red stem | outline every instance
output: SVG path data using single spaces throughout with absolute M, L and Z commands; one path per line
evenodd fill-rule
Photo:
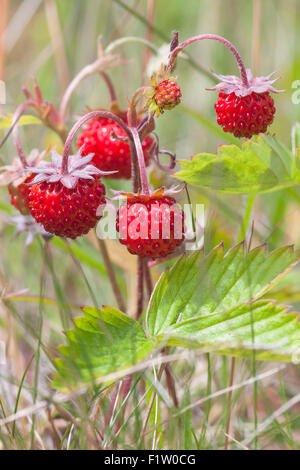
M 110 77 L 106 72 L 102 71 L 100 74 L 103 78 L 107 86 L 109 92 L 110 98 L 112 103 L 117 102 L 117 98 L 114 86 Z
M 140 169 L 141 187 L 143 194 L 147 195 L 151 195 L 150 194 L 147 177 L 145 164 L 144 155 L 140 138 L 137 128 L 132 127 L 134 128 L 130 128 L 131 133 L 133 138 L 136 149 L 138 159 L 139 169 Z
M 209 39 L 218 41 L 225 45 L 233 54 L 237 62 L 240 72 L 243 83 L 245 87 L 249 87 L 246 70 L 244 64 L 240 55 L 235 47 L 229 41 L 222 37 L 217 35 L 211 34 L 204 34 L 202 35 L 198 35 L 191 38 L 181 43 L 171 52 L 170 57 L 169 63 L 167 69 L 168 72 L 172 70 L 175 60 L 179 52 L 181 52 L 185 47 L 194 42 L 205 39 Z
M 18 126 L 15 126 L 13 129 L 13 137 L 14 141 L 17 151 L 19 157 L 22 164 L 24 168 L 28 168 L 28 164 L 20 141 L 19 135 L 19 131 Z
M 16 110 L 13 119 L 12 124 L 7 133 L 1 141 L 0 144 L 0 148 L 2 147 L 12 132 L 14 128 L 27 108 L 31 106 L 34 106 L 35 102 L 33 100 L 29 100 L 19 105 Z
M 68 160 L 69 154 L 71 147 L 72 141 L 75 135 L 85 122 L 91 119 L 96 118 L 107 118 L 115 121 L 124 131 L 127 135 L 129 140 L 132 140 L 132 134 L 129 128 L 121 118 L 109 111 L 93 111 L 86 114 L 77 122 L 75 124 L 69 133 L 65 143 L 63 154 L 62 169 L 62 174 L 67 174 L 68 170 Z

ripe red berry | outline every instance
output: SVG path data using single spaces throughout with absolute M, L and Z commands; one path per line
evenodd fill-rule
M 160 194 L 155 194 L 151 196 L 137 195 L 128 196 L 127 203 L 121 206 L 118 212 L 117 217 L 116 228 L 120 235 L 120 242 L 125 245 L 130 253 L 140 256 L 154 259 L 165 257 L 172 253 L 181 245 L 184 240 L 184 213 L 176 203 L 174 198 Z
M 273 121 L 274 115 L 276 110 L 274 105 L 274 101 L 270 96 L 269 92 L 259 93 L 252 92 L 251 94 L 244 96 L 238 96 L 233 92 L 229 94 L 226 94 L 221 91 L 219 94 L 217 103 L 215 104 L 215 108 L 217 115 L 217 121 L 219 125 L 221 125 L 224 131 L 232 133 L 237 137 L 243 137 L 250 138 L 254 135 L 266 132 L 267 128 Z
M 276 109 L 273 100 L 269 93 L 280 93 L 272 85 L 277 79 L 273 79 L 274 72 L 265 77 L 253 77 L 250 69 L 246 69 L 247 80 L 247 84 L 242 78 L 234 76 L 226 76 L 214 74 L 221 82 L 209 90 L 220 90 L 215 108 L 217 115 L 217 123 L 222 126 L 224 131 L 232 133 L 237 137 L 243 137 L 250 138 L 254 135 L 266 132 L 268 126 L 272 123 Z
M 47 232 L 63 237 L 75 238 L 86 233 L 95 226 L 101 215 L 97 215 L 97 210 L 100 205 L 105 205 L 105 187 L 100 181 L 98 176 L 93 179 L 79 179 L 73 188 L 67 188 L 59 181 L 55 183 L 44 182 L 30 186 L 28 197 L 30 211 L 32 215 L 38 223 L 42 224 Z
M 113 137 L 112 133 L 126 139 L 126 134 L 117 123 L 110 119 L 104 118 L 90 120 L 85 126 L 82 132 L 77 139 L 77 147 L 82 149 L 82 155 L 86 155 L 90 153 L 94 154 L 92 162 L 97 168 L 103 171 L 116 171 L 118 172 L 108 177 L 121 179 L 122 178 L 129 179 L 131 176 L 131 157 L 130 148 L 128 143 Z M 153 141 L 151 137 L 147 136 L 142 143 L 144 154 L 145 163 L 148 167 L 150 160 L 150 151 Z M 122 116 L 125 122 L 127 120 Z
M 31 214 L 38 223 L 42 224 L 46 232 L 63 237 L 75 238 L 86 233 L 95 226 L 102 215 L 102 211 L 106 203 L 105 198 L 105 186 L 100 182 L 99 175 L 103 173 L 90 163 L 93 155 L 82 157 L 81 152 L 68 156 L 67 168 L 63 170 L 63 158 L 56 152 L 52 150 L 52 162 L 42 162 L 38 168 L 32 169 L 32 174 L 36 173 L 29 186 L 28 199 L 28 204 Z
M 18 209 L 21 214 L 25 215 L 29 214 L 28 201 L 28 193 L 30 188 L 29 188 L 28 184 L 32 180 L 32 176 L 30 176 L 25 179 L 25 181 L 17 186 L 16 186 L 12 183 L 11 182 L 8 186 L 8 190 L 11 197 L 10 201 L 13 206 Z
M 29 215 L 28 200 L 28 195 L 29 187 L 28 185 L 34 176 L 30 176 L 31 170 L 37 167 L 47 154 L 47 151 L 40 152 L 36 149 L 33 149 L 26 158 L 26 167 L 20 158 L 15 158 L 11 164 L 0 167 L 0 186 L 7 186 L 11 199 L 10 201 L 13 206 L 19 210 L 22 215 Z

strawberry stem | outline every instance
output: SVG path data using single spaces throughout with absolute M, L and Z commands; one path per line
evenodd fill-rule
M 115 88 L 112 81 L 110 77 L 106 72 L 102 71 L 101 70 L 100 74 L 104 80 L 107 86 L 107 88 L 109 92 L 111 103 L 117 103 L 117 97 L 116 93 Z
M 70 102 L 71 97 L 82 81 L 86 78 L 99 72 L 103 72 L 106 68 L 111 67 L 118 65 L 118 60 L 117 56 L 107 56 L 109 55 L 99 58 L 92 63 L 86 66 L 76 75 L 67 88 L 63 96 L 61 101 L 59 113 L 63 121 L 66 119 L 68 107 Z
M 140 171 L 141 185 L 142 192 L 146 195 L 150 195 L 145 165 L 144 155 L 140 138 L 137 128 L 133 127 L 129 129 L 131 130 L 131 132 L 134 142 L 137 154 L 139 167 Z
M 105 118 L 110 119 L 116 122 L 124 131 L 127 135 L 129 140 L 132 140 L 132 134 L 129 128 L 121 118 L 109 111 L 92 111 L 83 116 L 80 120 L 75 123 L 68 135 L 65 144 L 63 153 L 62 168 L 62 175 L 68 174 L 68 159 L 71 148 L 72 141 L 74 137 L 77 132 L 88 120 L 96 118 Z
M 212 34 L 204 34 L 202 35 L 198 35 L 191 38 L 181 43 L 174 49 L 172 51 L 170 55 L 169 63 L 167 67 L 167 72 L 171 72 L 174 65 L 175 60 L 179 52 L 181 52 L 185 47 L 194 42 L 205 39 L 209 39 L 218 41 L 225 45 L 233 54 L 237 62 L 239 68 L 242 81 L 245 87 L 249 87 L 247 75 L 245 67 L 241 57 L 237 50 L 231 43 L 231 42 L 220 36 Z
M 20 119 L 23 114 L 27 108 L 32 106 L 35 104 L 33 100 L 29 100 L 19 105 L 16 110 L 13 117 L 12 124 L 8 131 L 1 141 L 0 144 L 0 148 L 2 147 L 10 135 Z
M 15 126 L 13 129 L 13 138 L 17 151 L 19 157 L 22 164 L 24 168 L 28 168 L 28 164 L 20 141 L 19 134 L 18 126 Z

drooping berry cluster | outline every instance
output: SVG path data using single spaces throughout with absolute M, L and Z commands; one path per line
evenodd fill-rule
M 116 122 L 111 119 L 103 118 L 99 119 L 94 119 L 88 122 L 79 136 L 77 140 L 77 147 L 82 149 L 82 155 L 86 155 L 92 153 L 94 154 L 92 161 L 97 168 L 103 171 L 118 171 L 112 177 L 128 179 L 131 177 L 131 156 L 129 144 L 125 141 L 126 134 Z M 144 154 L 145 164 L 148 167 L 150 160 L 150 151 L 153 141 L 151 137 L 147 135 L 142 144 Z M 121 137 L 121 140 L 113 136 Z M 125 117 L 122 119 L 125 121 Z
M 117 216 L 116 228 L 120 235 L 120 242 L 125 245 L 130 253 L 136 255 L 153 259 L 165 257 L 171 254 L 181 245 L 184 240 L 184 213 L 176 203 L 174 198 L 160 194 L 154 196 L 136 195 L 129 196 L 125 204 L 120 207 Z
M 274 115 L 276 110 L 274 105 L 274 101 L 268 92 L 260 93 L 251 92 L 251 94 L 244 96 L 238 96 L 233 92 L 229 94 L 226 94 L 221 91 L 219 94 L 218 99 L 215 105 L 215 109 L 217 114 L 217 121 L 219 125 L 221 125 L 224 131 L 232 133 L 237 137 L 243 137 L 250 138 L 254 135 L 266 132 L 267 128 L 273 121 Z

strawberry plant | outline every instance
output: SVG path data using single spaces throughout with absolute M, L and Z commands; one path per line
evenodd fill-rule
M 145 449 L 179 448 L 192 449 L 228 447 L 249 438 L 232 419 L 237 361 L 244 376 L 246 365 L 250 368 L 254 392 L 248 400 L 254 419 L 250 443 L 259 448 L 257 369 L 274 362 L 277 372 L 283 367 L 297 367 L 300 355 L 300 338 L 297 264 L 300 259 L 298 248 L 282 239 L 276 244 L 272 237 L 285 215 L 286 197 L 298 205 L 300 129 L 298 122 L 292 126 L 292 141 L 278 136 L 270 125 L 276 122 L 277 94 L 284 92 L 275 88 L 274 72 L 259 77 L 246 67 L 237 49 L 229 40 L 214 34 L 200 34 L 181 41 L 175 31 L 167 44 L 167 53 L 163 58 L 151 41 L 132 37 L 116 38 L 105 49 L 99 39 L 97 60 L 86 66 L 68 83 L 59 103 L 46 102 L 41 86 L 35 81 L 33 94 L 24 86 L 25 101 L 17 105 L 15 111 L 0 118 L 3 160 L 0 177 L 6 214 L 5 226 L 16 225 L 15 236 L 27 231 L 28 271 L 37 259 L 41 272 L 38 296 L 24 291 L 7 294 L 3 284 L 3 305 L 31 336 L 35 354 L 28 361 L 20 384 L 14 392 L 14 406 L 6 409 L 0 393 L 2 431 L 0 437 L 3 446 L 40 448 L 42 440 L 37 422 L 48 421 L 56 448 Z M 208 113 L 189 110 L 185 103 L 187 92 L 180 77 L 189 63 L 197 68 L 187 52 L 189 45 L 200 42 L 203 49 L 207 40 L 216 42 L 233 56 L 240 75 L 205 74 L 216 83 L 207 90 L 220 92 Z M 198 122 L 197 133 L 205 127 L 220 139 L 212 152 L 210 142 L 198 140 L 193 157 L 176 156 L 174 149 L 184 133 L 182 126 L 172 132 L 172 149 L 163 149 L 164 128 L 172 117 L 189 120 L 192 115 Z M 117 89 L 112 76 L 128 65 L 115 50 L 120 46 L 127 47 L 131 41 L 156 50 L 157 60 L 150 75 L 146 70 L 151 64 L 146 54 L 141 87 L 138 79 L 128 84 L 123 76 Z M 109 106 L 100 92 L 86 111 L 81 105 L 71 106 L 72 99 L 82 83 L 91 75 L 107 87 Z M 227 399 L 222 420 L 223 431 L 213 441 L 211 401 L 221 386 Z M 274 226 L 266 236 L 266 217 L 251 220 L 253 206 L 266 202 Z M 34 322 L 26 310 L 24 318 L 15 306 L 20 301 L 39 304 Z M 207 401 L 199 416 L 188 414 L 193 408 L 190 399 L 202 401 L 204 375 Z M 296 447 L 288 415 L 287 424 L 282 426 L 282 439 Z M 32 401 L 17 414 L 21 398 L 26 401 L 27 388 L 32 394 Z M 120 106 L 121 87 L 125 90 L 128 107 Z M 126 436 L 126 426 L 134 428 L 135 443 Z M 219 211 L 206 212 L 205 206 L 213 200 Z M 51 135 L 50 144 L 38 137 L 41 130 Z M 237 207 L 238 222 L 231 226 L 230 215 Z M 31 139 L 23 147 L 27 131 L 31 129 Z M 46 334 L 43 322 L 55 325 Z M 284 385 L 280 382 L 281 398 L 286 401 Z M 57 431 L 59 419 L 69 424 Z M 17 420 L 23 416 L 31 418 L 24 425 Z M 204 217 L 199 217 L 199 206 L 204 204 Z M 223 374 L 214 374 L 213 367 L 222 368 Z M 11 148 L 18 157 L 10 159 Z M 170 416 L 174 421 L 174 429 L 169 425 Z M 48 383 L 39 391 L 41 381 Z M 197 94 L 203 88 L 199 80 Z

